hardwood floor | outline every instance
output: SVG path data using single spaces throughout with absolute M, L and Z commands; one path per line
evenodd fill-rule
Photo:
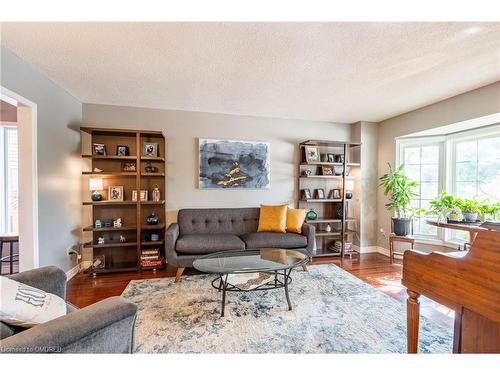
M 352 259 L 346 258 L 342 261 L 338 258 L 319 258 L 314 261 L 312 267 L 316 264 L 333 263 L 399 301 L 406 302 L 406 288 L 401 285 L 402 267 L 402 262 L 398 261 L 394 264 L 389 264 L 389 257 L 376 253 L 356 255 Z M 132 272 L 113 274 L 102 274 L 94 278 L 90 275 L 80 273 L 68 282 L 67 295 L 68 301 L 78 307 L 84 307 L 108 297 L 120 295 L 131 280 L 146 279 L 166 277 L 175 277 L 176 269 L 171 266 L 166 269 L 159 271 Z M 453 327 L 453 311 L 426 298 L 421 298 L 421 313 L 441 325 Z M 198 273 L 194 270 L 186 269 L 183 275 Z

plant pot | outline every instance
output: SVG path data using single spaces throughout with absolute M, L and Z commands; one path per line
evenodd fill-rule
M 463 212 L 463 220 L 466 222 L 476 222 L 478 214 L 477 213 L 467 212 Z
M 447 214 L 447 219 L 454 221 L 462 221 L 463 219 L 463 215 L 460 213 L 454 212 Z
M 398 236 L 407 236 L 411 234 L 412 232 L 412 219 L 406 218 L 396 218 L 392 217 L 393 228 L 394 234 Z

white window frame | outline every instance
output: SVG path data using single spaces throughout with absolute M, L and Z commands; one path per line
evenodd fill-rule
M 8 138 L 6 135 L 7 131 L 12 130 L 17 130 L 16 126 L 0 124 L 0 143 L 2 146 L 2 152 L 0 152 L 0 173 L 1 177 L 0 186 L 0 233 L 9 233 L 6 227 L 11 227 L 10 222 L 8 208 L 9 207 L 8 202 L 9 198 L 8 193 L 8 187 L 10 183 L 9 176 L 7 172 L 8 154 Z
M 439 193 L 443 190 L 455 195 L 456 178 L 455 163 L 456 158 L 455 151 L 457 142 L 465 140 L 476 140 L 484 138 L 488 138 L 500 134 L 500 124 L 493 124 L 472 130 L 464 131 L 441 136 L 408 137 L 396 138 L 396 165 L 402 164 L 404 160 L 404 149 L 408 147 L 420 147 L 440 143 L 439 176 Z M 464 242 L 452 237 L 451 231 L 438 228 L 437 236 L 415 235 L 417 242 L 435 244 L 456 248 L 460 244 Z
M 401 139 L 396 140 L 397 155 L 396 161 L 396 165 L 401 165 L 404 161 L 404 152 L 406 148 L 415 147 L 421 147 L 433 145 L 439 145 L 439 158 L 438 162 L 439 166 L 438 187 L 438 192 L 444 190 L 446 182 L 445 179 L 445 164 L 444 160 L 446 156 L 445 153 L 446 152 L 445 145 L 446 137 L 442 136 L 434 136 L 430 137 L 425 137 Z M 443 229 L 437 227 L 437 235 L 431 235 L 415 234 L 415 237 L 420 240 L 431 243 L 441 243 Z

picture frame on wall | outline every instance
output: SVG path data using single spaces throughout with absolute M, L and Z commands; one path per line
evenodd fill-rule
M 305 151 L 305 155 L 306 161 L 307 163 L 320 162 L 320 155 L 318 151 L 318 148 L 314 146 L 306 146 L 304 147 Z
M 94 143 L 93 146 L 94 155 L 103 156 L 107 155 L 106 154 L 106 146 L 103 144 L 98 143 Z
M 113 201 L 123 201 L 124 199 L 124 187 L 122 186 L 109 186 L 108 189 L 108 200 Z
M 199 138 L 199 174 L 198 185 L 200 189 L 270 189 L 270 143 L 262 141 L 243 140 Z
M 159 144 L 158 143 L 144 142 L 143 145 L 143 156 L 150 157 L 158 157 Z
M 129 156 L 129 150 L 128 146 L 124 145 L 117 145 L 116 148 L 116 155 L 119 156 Z

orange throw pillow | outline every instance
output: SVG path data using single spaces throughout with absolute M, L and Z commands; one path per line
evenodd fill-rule
M 260 214 L 259 219 L 258 232 L 272 232 L 285 233 L 286 231 L 287 205 L 272 206 L 260 205 Z
M 301 234 L 302 230 L 302 226 L 306 218 L 307 210 L 303 209 L 298 209 L 288 208 L 287 212 L 286 225 L 286 231 L 289 232 Z

